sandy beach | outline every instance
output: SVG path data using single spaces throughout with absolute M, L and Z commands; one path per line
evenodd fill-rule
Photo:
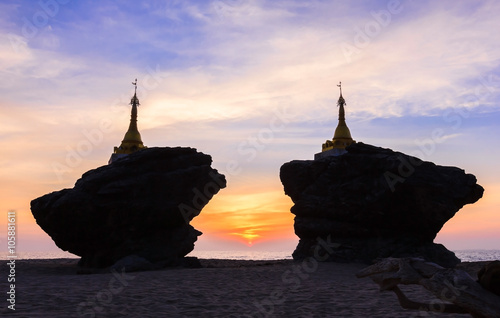
M 401 309 L 394 294 L 390 292 L 380 292 L 377 285 L 369 279 L 357 279 L 354 273 L 367 266 L 363 264 L 319 263 L 312 261 L 295 262 L 291 260 L 267 261 L 202 260 L 203 268 L 177 268 L 143 272 L 94 274 L 86 275 L 77 274 L 76 259 L 49 259 L 45 260 L 17 260 L 16 265 L 16 311 L 10 310 L 4 296 L 1 312 L 2 316 L 15 317 L 470 317 L 466 315 L 426 313 Z M 433 299 L 419 286 L 405 286 L 404 291 L 415 300 Z M 461 267 L 471 270 L 473 276 L 480 263 L 462 263 Z M 5 278 L 1 284 L 2 295 L 6 293 L 9 287 Z M 7 273 L 6 261 L 2 260 L 2 273 Z

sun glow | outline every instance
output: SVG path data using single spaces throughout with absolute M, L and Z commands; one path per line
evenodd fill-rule
M 255 189 L 249 190 L 254 192 L 246 193 L 242 193 L 236 189 L 224 189 L 213 198 L 198 217 L 194 219 L 192 223 L 194 227 L 199 229 L 206 234 L 215 236 L 222 239 L 234 240 L 251 247 L 256 243 L 281 238 L 288 237 L 293 238 L 293 215 L 289 212 L 292 205 L 291 201 L 288 197 L 284 195 L 281 189 L 266 189 L 266 191 L 255 192 Z M 243 191 L 250 191 L 246 189 Z
M 248 246 L 252 246 L 255 239 L 259 238 L 262 236 L 258 234 L 254 234 L 256 233 L 254 232 L 259 230 L 257 229 L 250 228 L 243 231 L 243 233 L 229 233 L 232 235 L 243 238 Z

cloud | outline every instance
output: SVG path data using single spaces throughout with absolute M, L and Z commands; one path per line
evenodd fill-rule
M 495 55 L 486 53 L 498 51 L 498 43 L 488 40 L 488 30 L 494 25 L 495 19 L 491 12 L 499 9 L 489 2 L 478 7 L 472 15 L 465 16 L 463 5 L 451 11 L 437 4 L 430 12 L 418 11 L 411 16 L 412 5 L 405 2 L 401 13 L 393 16 L 391 22 L 363 48 L 350 64 L 340 50 L 343 42 L 353 42 L 357 30 L 375 21 L 369 11 L 349 18 L 338 19 L 347 8 L 323 3 L 301 7 L 296 4 L 287 7 L 282 1 L 272 5 L 257 1 L 220 1 L 227 9 L 222 16 L 213 15 L 219 1 L 207 6 L 194 3 L 187 5 L 175 4 L 167 8 L 158 8 L 154 11 L 175 12 L 176 16 L 189 14 L 196 21 L 189 25 L 185 22 L 180 31 L 188 37 L 180 41 L 170 34 L 168 19 L 157 14 L 154 22 L 166 24 L 167 28 L 142 28 L 129 22 L 133 12 L 126 6 L 110 6 L 106 4 L 87 10 L 89 14 L 102 14 L 98 19 L 68 22 L 70 28 L 59 36 L 64 48 L 55 52 L 39 49 L 29 49 L 34 58 L 21 60 L 17 69 L 7 69 L 14 78 L 12 87 L 20 87 L 27 74 L 34 87 L 41 85 L 32 78 L 52 79 L 54 88 L 86 94 L 101 93 L 104 86 L 118 91 L 118 80 L 143 68 L 158 65 L 168 79 L 157 88 L 156 105 L 170 105 L 174 120 L 181 120 L 195 113 L 206 118 L 221 113 L 230 118 L 247 116 L 269 106 L 277 98 L 288 98 L 304 116 L 324 110 L 323 101 L 334 103 L 336 96 L 335 84 L 342 79 L 354 115 L 359 112 L 376 116 L 401 116 L 408 114 L 428 112 L 461 104 L 460 96 L 471 88 L 463 85 L 465 79 L 477 79 L 475 85 L 480 85 L 480 74 L 484 74 L 484 68 L 495 63 Z M 174 53 L 177 68 L 160 55 Z M 90 42 L 84 47 L 76 42 L 83 37 Z M 107 25 L 104 18 L 112 15 L 115 23 Z M 77 57 L 68 45 L 74 45 L 80 49 Z M 96 33 L 95 40 L 84 36 L 87 32 Z M 118 52 L 110 52 L 106 47 L 124 48 Z M 137 18 L 144 23 L 145 13 L 141 11 Z M 96 45 L 100 46 L 105 38 L 107 44 L 96 50 Z M 56 25 L 51 32 L 62 33 Z M 58 15 L 64 18 L 66 14 L 62 10 Z M 78 84 L 88 87 L 84 92 Z M 480 102 L 489 103 L 488 97 Z M 379 8 L 385 11 L 385 3 Z

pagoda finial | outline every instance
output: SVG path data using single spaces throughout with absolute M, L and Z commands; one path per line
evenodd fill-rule
M 136 81 L 131 83 L 135 86 L 135 94 L 137 90 L 137 78 L 134 80 Z
M 134 95 L 131 100 L 130 105 L 135 106 L 139 106 L 140 104 L 136 94 L 137 92 L 137 78 L 134 80 L 136 81 L 131 83 L 135 86 L 135 88 Z
M 342 95 L 342 91 L 341 82 L 338 82 L 340 83 L 336 85 L 339 87 L 340 91 L 340 95 L 338 101 L 338 105 L 336 106 L 342 106 L 346 105 L 345 101 Z M 343 113 L 343 108 L 342 111 Z

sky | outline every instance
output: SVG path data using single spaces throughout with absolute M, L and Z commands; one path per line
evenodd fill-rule
M 298 241 L 293 231 L 292 201 L 285 195 L 279 177 L 280 166 L 287 161 L 312 159 L 326 139 L 331 139 L 337 122 L 338 84 L 341 80 L 346 105 L 346 120 L 354 140 L 407 153 L 441 165 L 457 166 L 475 175 L 485 190 L 482 200 L 466 206 L 447 222 L 435 240 L 451 249 L 500 249 L 500 172 L 498 168 L 500 121 L 500 39 L 498 33 L 500 9 L 499 1 L 292 1 L 228 0 L 206 1 L 89 1 L 54 0 L 30 1 L 9 0 L 0 2 L 0 73 L 2 77 L 0 108 L 0 216 L 1 242 L 6 239 L 7 211 L 16 210 L 18 252 L 57 251 L 55 244 L 37 225 L 29 208 L 31 200 L 50 192 L 71 187 L 84 172 L 106 164 L 115 146 L 119 145 L 129 124 L 133 79 L 138 79 L 139 114 L 138 126 L 146 147 L 189 146 L 212 156 L 213 166 L 226 176 L 229 185 L 218 193 L 191 224 L 204 233 L 194 246 L 199 250 L 293 251 Z

